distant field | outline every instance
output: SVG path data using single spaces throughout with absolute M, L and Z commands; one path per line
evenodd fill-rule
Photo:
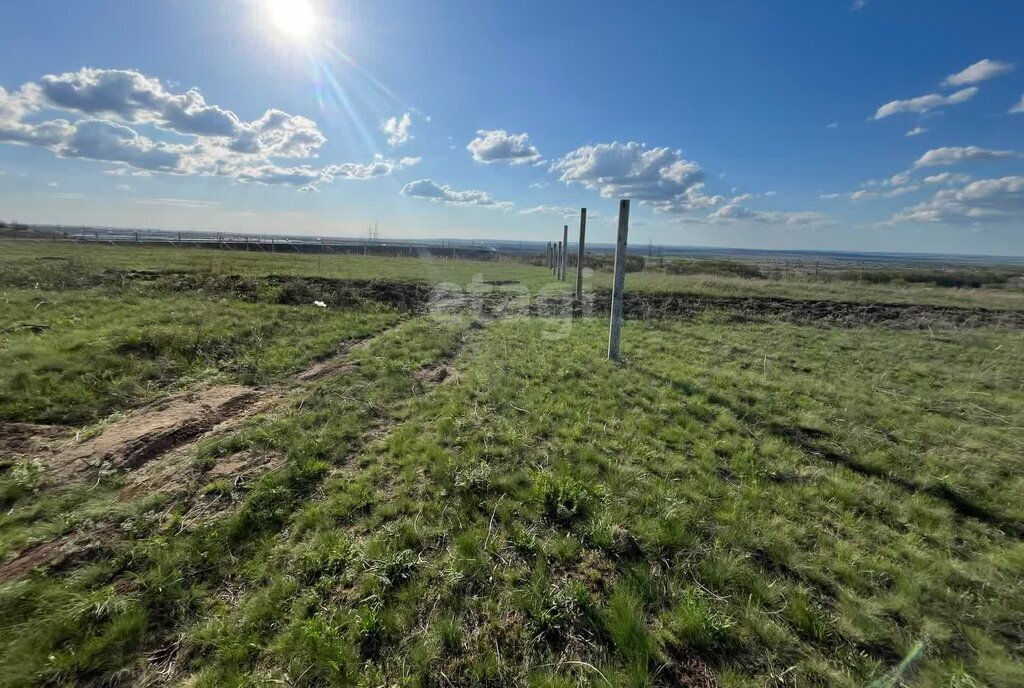
M 365 298 L 313 277 L 469 283 L 476 274 L 545 290 L 547 270 L 515 264 L 328 256 L 270 256 L 194 250 L 1 244 L 0 257 L 0 685 L 389 686 L 654 686 L 1018 687 L 1024 670 L 1024 340 L 1020 329 L 940 320 L 901 329 L 871 319 L 799 321 L 726 307 L 626 322 L 622 365 L 605 361 L 606 317 L 529 317 L 450 302 L 444 315 L 407 307 L 385 287 Z M 990 291 L 1013 309 L 1012 292 L 713 276 L 630 274 L 630 290 L 987 306 Z M 94 278 L 107 269 L 203 271 L 201 280 Z M 274 280 L 269 274 L 306 276 L 307 280 Z
M 69 270 L 181 270 L 245 276 L 280 275 L 309 276 L 350 279 L 421 280 L 431 283 L 450 282 L 464 287 L 477 279 L 492 281 L 517 281 L 533 292 L 571 289 L 575 282 L 555 283 L 548 269 L 511 261 L 469 261 L 428 257 L 398 258 L 227 251 L 190 248 L 113 246 L 0 240 L 0 269 L 62 274 Z M 999 309 L 1024 310 L 1024 288 L 954 288 L 915 284 L 884 284 L 828 278 L 816 279 L 804 273 L 774 280 L 716 274 L 713 262 L 708 264 L 708 273 L 672 275 L 662 272 L 628 273 L 628 289 L 636 291 L 671 292 L 721 296 L 764 296 L 784 298 L 921 304 Z M 610 289 L 611 273 L 599 270 L 585 282 L 585 289 Z

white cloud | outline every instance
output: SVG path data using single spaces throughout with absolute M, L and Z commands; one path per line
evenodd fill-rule
M 926 127 L 916 126 L 905 133 L 905 137 L 913 137 L 921 135 L 927 132 L 928 130 Z
M 396 171 L 416 165 L 422 160 L 418 157 L 407 157 L 396 160 L 385 159 L 378 154 L 373 162 L 367 164 L 349 163 L 327 166 L 323 171 L 324 181 L 332 181 L 335 177 L 350 180 L 364 180 L 382 176 L 387 176 Z
M 831 218 L 821 213 L 813 212 L 790 212 L 758 211 L 733 203 L 729 203 L 712 212 L 707 218 L 707 224 L 732 224 L 744 221 L 757 223 L 783 226 L 793 228 L 823 226 L 832 222 Z
M 127 192 L 132 190 L 131 186 L 127 184 L 117 184 L 115 187 L 116 190 L 124 192 Z
M 552 165 L 552 171 L 561 172 L 560 180 L 568 184 L 579 183 L 606 198 L 629 197 L 664 212 L 682 212 L 719 205 L 727 200 L 720 196 L 708 196 L 703 193 L 705 173 L 697 164 L 682 157 L 681 151 L 667 148 L 648 148 L 645 144 L 633 142 L 624 143 L 614 142 L 606 144 L 587 145 L 569 153 Z
M 505 208 L 511 207 L 512 203 L 495 201 L 487 192 L 476 190 L 457 191 L 448 185 L 440 185 L 429 179 L 422 179 L 406 184 L 400 194 L 410 197 L 427 199 L 435 202 L 459 206 L 475 206 Z
M 970 175 L 953 173 L 951 172 L 946 172 L 926 177 L 922 180 L 927 184 L 963 184 L 969 182 L 971 179 Z
M 580 208 L 567 206 L 558 206 L 543 204 L 518 211 L 522 214 L 543 214 L 561 217 L 567 219 L 575 219 L 580 217 Z M 593 219 L 601 215 L 597 212 L 588 210 L 588 219 Z
M 989 59 L 983 59 L 957 73 L 949 75 L 942 83 L 943 86 L 961 86 L 980 83 L 1013 70 L 1015 65 Z
M 940 107 L 963 103 L 973 98 L 978 92 L 978 87 L 970 87 L 955 92 L 947 96 L 939 94 L 929 94 L 905 100 L 894 100 L 879 107 L 872 119 L 879 120 L 896 114 L 909 112 L 918 113 L 925 113 Z
M 931 166 L 953 165 L 964 162 L 1003 159 L 1017 157 L 1016 153 L 1012 151 L 986 149 L 975 146 L 965 147 L 945 147 L 929 150 L 918 159 L 913 165 L 917 168 Z
M 517 134 L 510 134 L 504 130 L 477 130 L 477 136 L 467 146 L 474 160 L 481 163 L 508 162 L 515 164 L 521 164 L 538 161 L 542 156 L 537 148 L 529 142 L 529 135 L 525 133 Z
M 851 10 L 856 11 L 860 11 L 866 7 L 866 0 L 853 0 L 851 6 Z
M 381 131 L 388 135 L 387 141 L 390 146 L 395 147 L 400 146 L 408 142 L 412 138 L 409 131 L 412 123 L 411 114 L 407 112 L 400 117 L 393 116 L 381 123 Z
M 148 205 L 153 205 L 194 208 L 210 208 L 219 205 L 217 201 L 210 201 L 189 199 L 173 198 L 161 198 L 140 198 L 132 199 L 132 203 Z
M 862 189 L 848 195 L 851 201 L 858 201 L 876 198 L 894 198 L 920 190 L 921 185 L 908 185 L 906 186 L 900 186 L 881 191 L 877 191 Z
M 315 167 L 309 164 L 280 165 L 275 159 L 309 160 L 316 157 L 326 138 L 312 120 L 271 108 L 256 120 L 245 122 L 229 110 L 208 103 L 196 89 L 176 94 L 156 79 L 131 70 L 109 70 L 85 68 L 73 73 L 46 75 L 11 92 L 0 87 L 0 143 L 45 147 L 60 157 L 97 160 L 118 166 L 105 174 L 145 176 L 156 172 L 180 175 L 224 176 L 247 182 L 305 187 L 338 179 L 357 180 L 383 176 L 416 164 L 418 157 L 390 161 L 379 156 L 369 163 L 345 163 Z M 28 116 L 53 111 L 72 112 L 80 118 L 31 121 Z M 187 138 L 186 142 L 164 140 L 164 130 Z M 145 135 L 134 127 L 139 124 L 156 128 Z
M 828 124 L 827 124 L 825 128 L 828 129 L 835 129 L 839 128 L 839 123 L 837 122 L 832 122 Z
M 183 163 L 189 149 L 185 146 L 156 142 L 139 134 L 132 129 L 106 120 L 85 120 L 77 123 L 64 141 L 53 147 L 58 156 L 80 158 L 109 162 L 125 163 L 133 167 L 150 170 L 171 172 L 184 171 Z
M 892 176 L 886 179 L 879 180 L 875 179 L 869 180 L 863 183 L 862 187 L 866 188 L 879 187 L 893 187 L 902 186 L 910 183 L 911 179 L 910 171 L 903 171 Z
M 890 223 L 915 222 L 962 224 L 975 224 L 987 222 L 1012 221 L 1019 222 L 1024 220 L 1024 176 L 1010 176 L 996 179 L 984 179 L 973 182 L 960 189 L 947 189 L 939 191 L 928 201 L 906 209 L 893 217 Z
M 1020 114 L 1024 113 L 1024 95 L 1022 95 L 1020 99 L 1016 104 L 1012 106 L 1008 112 L 1010 114 Z
M 537 189 L 546 188 L 550 184 L 546 182 L 536 182 L 538 183 L 533 183 L 529 185 L 529 188 L 533 189 Z

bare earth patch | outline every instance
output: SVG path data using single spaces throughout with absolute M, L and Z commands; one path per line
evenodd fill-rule
M 107 426 L 99 435 L 62 451 L 51 460 L 50 466 L 57 478 L 73 478 L 100 471 L 114 471 L 140 468 L 153 458 L 187 442 L 212 429 L 218 424 L 254 403 L 260 396 L 259 392 L 242 386 L 228 385 L 174 395 L 153 404 Z
M 372 338 L 364 338 L 343 342 L 335 352 L 327 357 L 316 362 L 308 368 L 302 371 L 295 377 L 298 382 L 307 382 L 317 380 L 328 376 L 342 373 L 351 368 L 353 364 L 348 362 L 348 353 L 355 349 L 365 346 Z
M 17 556 L 0 564 L 0 584 L 22 578 L 38 568 L 56 566 L 72 559 L 80 559 L 92 556 L 94 552 L 108 546 L 112 540 L 110 532 L 102 528 L 71 534 L 55 540 L 34 545 L 20 552 Z
M 445 363 L 421 369 L 414 373 L 414 378 L 421 383 L 426 385 L 442 383 L 450 377 L 455 374 L 454 368 Z
M 0 423 L 0 459 L 34 459 L 51 455 L 58 452 L 69 444 L 73 439 L 73 432 L 70 428 L 59 426 L 42 425 L 30 423 Z

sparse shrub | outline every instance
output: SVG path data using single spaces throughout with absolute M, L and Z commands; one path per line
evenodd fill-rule
M 642 599 L 624 584 L 616 588 L 603 615 L 604 628 L 614 647 L 626 663 L 628 677 L 632 685 L 646 685 L 648 678 L 648 666 L 654 647 L 646 625 Z
M 275 301 L 280 304 L 303 305 L 311 304 L 315 300 L 322 300 L 320 292 L 313 289 L 308 280 L 298 279 L 293 279 L 283 283 L 280 287 Z
M 434 625 L 434 632 L 439 640 L 440 644 L 444 651 L 450 654 L 458 653 L 461 649 L 462 643 L 462 629 L 461 625 L 457 619 L 453 617 L 445 617 L 437 620 Z
M 343 686 L 351 685 L 359 666 L 357 653 L 339 625 L 322 613 L 311 618 L 298 620 L 290 624 L 275 641 L 272 651 L 290 671 L 293 677 L 301 677 L 302 681 L 296 680 L 299 685 L 320 685 Z
M 37 491 L 41 482 L 42 465 L 36 461 L 20 461 L 10 467 L 0 479 L 0 508 L 8 508 L 22 498 Z
M 535 482 L 543 501 L 545 517 L 554 522 L 569 525 L 589 517 L 594 507 L 604 495 L 603 489 L 594 489 L 575 479 L 567 476 L 556 476 L 546 473 L 540 475 Z
M 460 468 L 455 471 L 454 480 L 454 484 L 457 489 L 466 491 L 476 495 L 482 494 L 486 492 L 490 489 L 492 477 L 492 470 L 489 464 L 482 462 L 478 462 L 469 467 Z
M 589 253 L 585 256 L 584 265 L 596 271 L 611 271 L 614 267 L 614 254 L 610 253 Z M 626 260 L 626 272 L 639 272 L 643 270 L 646 262 L 644 256 L 634 255 L 627 255 Z
M 233 485 L 231 480 L 227 478 L 223 478 L 206 484 L 201 488 L 200 493 L 204 495 L 219 497 L 230 497 L 233 492 Z
M 681 275 L 700 274 L 762 279 L 767 276 L 755 266 L 735 261 L 721 260 L 673 260 L 665 264 L 665 273 L 673 275 Z
M 526 608 L 532 632 L 550 646 L 557 648 L 563 646 L 572 637 L 591 637 L 595 614 L 585 587 L 577 581 L 571 581 L 555 586 L 550 586 L 543 571 L 539 566 L 527 595 Z
M 693 589 L 686 589 L 670 610 L 661 615 L 661 622 L 666 635 L 666 642 L 680 649 L 688 649 L 700 652 L 710 651 L 720 647 L 728 630 L 734 625 L 733 620 L 712 608 L 703 596 Z

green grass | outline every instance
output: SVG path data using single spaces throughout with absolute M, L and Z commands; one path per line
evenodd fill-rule
M 221 380 L 285 389 L 274 408 L 190 449 L 175 491 L 129 498 L 117 474 L 86 484 L 52 485 L 41 464 L 0 462 L 0 558 L 64 536 L 92 536 L 94 552 L 0 585 L 0 686 L 171 683 L 199 686 L 664 686 L 715 681 L 722 686 L 1018 686 L 1024 669 L 1024 499 L 1024 343 L 1016 330 L 974 328 L 908 331 L 735 321 L 725 312 L 686 321 L 628 322 L 621 366 L 605 361 L 607 323 L 602 319 L 512 318 L 480 323 L 463 316 L 415 316 L 361 305 L 348 309 L 288 305 L 269 292 L 252 301 L 143 283 L 89 285 L 89 273 L 115 259 L 135 268 L 164 249 L 88 247 L 95 255 L 57 263 L 83 277 L 64 280 L 38 252 L 12 263 L 0 293 L 0 407 L 3 420 L 91 422 L 175 389 Z M 298 386 L 291 375 L 343 341 L 371 335 L 366 345 L 350 350 L 345 372 Z M 207 472 L 237 455 L 277 457 L 283 462 L 242 484 Z M 388 261 L 335 257 L 334 276 L 363 277 Z M 271 265 L 236 263 L 233 255 L 220 266 L 190 267 L 251 276 Z M 687 283 L 691 289 L 756 290 L 758 282 L 737 278 L 736 284 Z M 447 281 L 459 281 L 477 266 L 435 263 Z M 307 256 L 286 256 L 296 274 L 317 269 Z M 443 364 L 453 369 L 440 384 L 428 372 Z M 417 261 L 399 260 L 393 268 L 415 273 Z M 867 284 L 856 298 L 883 298 Z M 24 286 L 36 274 L 47 288 Z
M 1022 349 L 1014 332 L 976 330 L 933 335 L 872 329 L 836 330 L 780 324 L 740 325 L 710 317 L 697 322 L 627 326 L 622 367 L 602 361 L 604 322 L 577 321 L 566 339 L 549 339 L 562 325 L 541 319 L 510 320 L 467 331 L 465 321 L 424 317 L 409 322 L 354 353 L 356 374 L 328 378 L 281 411 L 200 450 L 212 460 L 243 449 L 286 453 L 287 467 L 266 475 L 222 521 L 192 532 L 158 524 L 116 546 L 116 556 L 75 572 L 34 578 L 0 588 L 2 656 L 12 684 L 36 677 L 56 682 L 140 675 L 146 655 L 179 638 L 180 673 L 200 685 L 249 685 L 277 681 L 309 685 L 432 685 L 438 675 L 460 685 L 667 685 L 706 670 L 725 686 L 761 686 L 783 672 L 788 685 L 866 685 L 893 670 L 923 639 L 924 649 L 903 678 L 910 685 L 1016 685 L 1021 671 L 1021 540 L 942 496 L 907 486 L 940 481 L 1007 521 L 1020 518 L 1020 470 Z M 436 387 L 423 388 L 412 373 L 459 350 L 456 376 Z M 857 465 L 831 461 L 821 450 L 840 447 Z M 987 414 L 969 405 L 982 396 Z
M 11 289 L 0 291 L 0 307 L 5 315 L 0 331 L 0 420 L 79 424 L 95 421 L 116 410 L 128 408 L 184 385 L 212 381 L 263 384 L 308 365 L 314 358 L 331 352 L 343 341 L 366 336 L 397 322 L 399 314 L 384 309 L 335 311 L 308 306 L 284 306 L 248 303 L 233 299 L 197 298 L 194 294 L 149 296 L 130 291 L 50 291 Z
M 877 283 L 831 279 L 815 279 L 809 276 L 785 276 L 777 279 L 753 278 L 715 274 L 693 274 L 669 275 L 662 272 L 629 273 L 626 279 L 627 289 L 637 291 L 685 293 L 712 296 L 749 296 L 876 303 L 923 304 L 942 306 L 1015 310 L 1024 310 L 1024 290 L 1009 288 L 952 288 L 921 284 Z M 611 273 L 596 273 L 593 280 L 593 287 L 611 288 Z
M 519 280 L 532 289 L 538 289 L 552 281 L 548 269 L 515 262 L 480 261 L 425 257 L 407 258 L 349 255 L 248 252 L 195 248 L 118 246 L 0 240 L 0 270 L 32 276 L 56 272 L 57 279 L 71 270 L 88 274 L 103 270 L 126 270 L 193 271 L 254 277 L 269 275 L 314 276 L 344 279 L 374 279 L 398 281 L 420 280 L 432 283 L 450 282 L 465 287 L 478 276 L 485 280 Z

